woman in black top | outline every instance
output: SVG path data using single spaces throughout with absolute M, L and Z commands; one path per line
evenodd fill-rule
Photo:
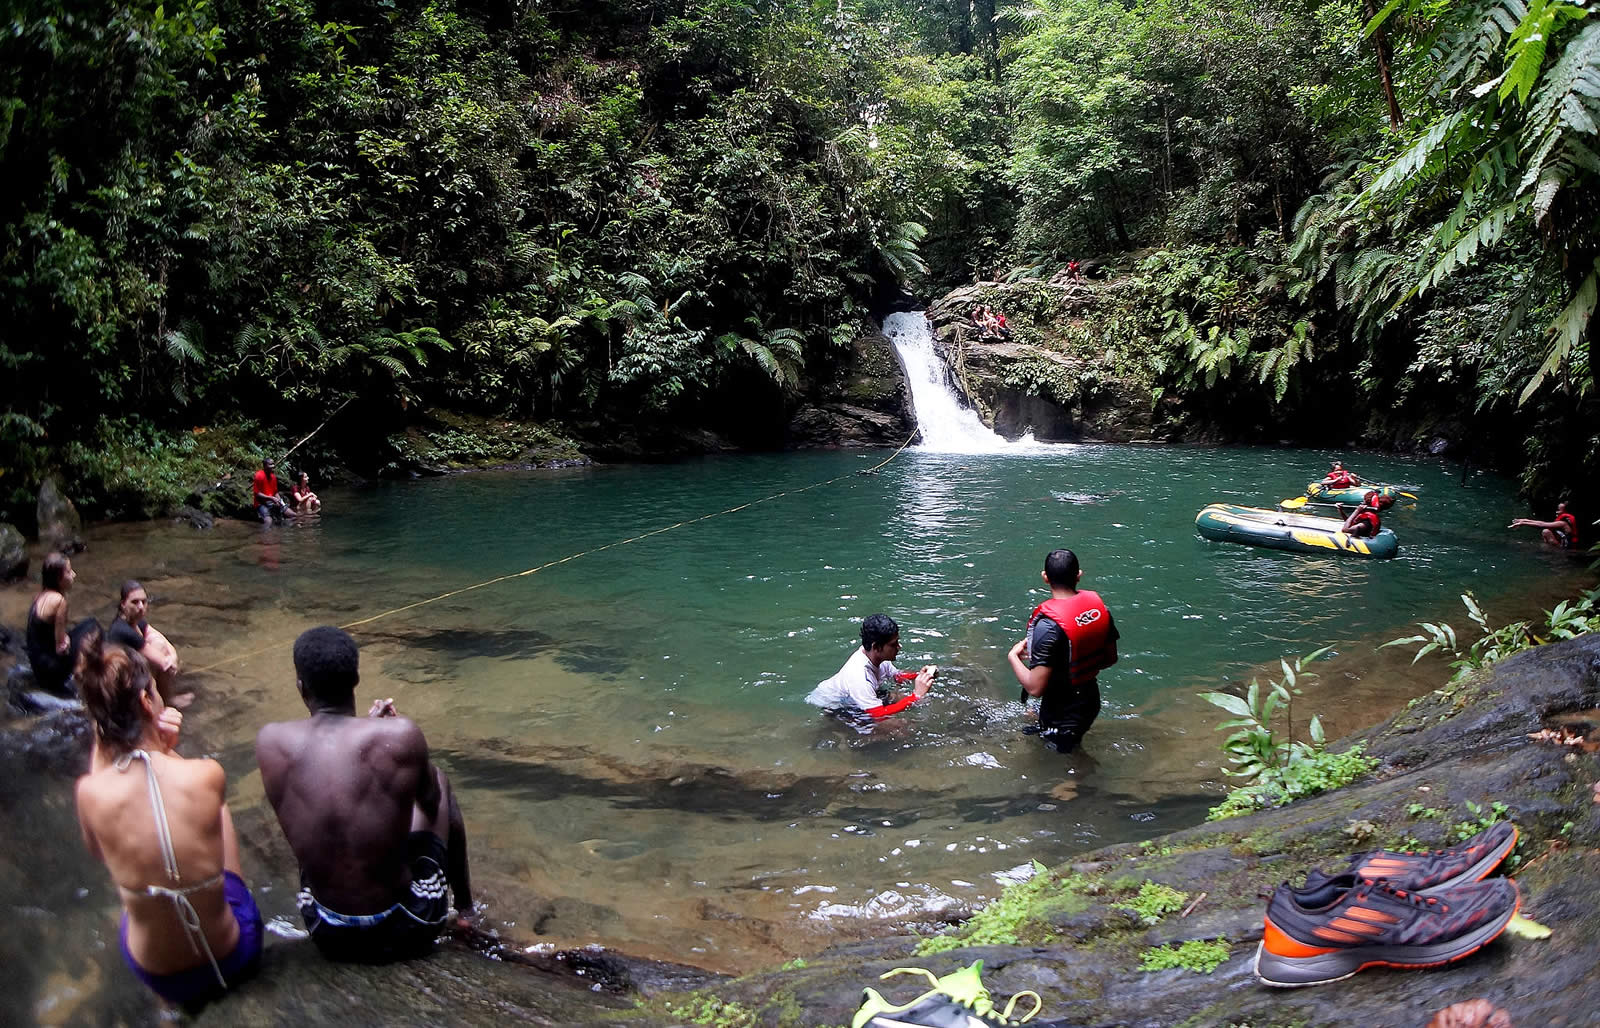
M 69 692 L 67 682 L 73 671 L 80 643 L 88 631 L 99 632 L 99 623 L 93 618 L 87 618 L 68 629 L 69 609 L 67 594 L 76 578 L 70 560 L 57 551 L 46 556 L 41 571 L 42 587 L 29 609 L 26 633 L 26 648 L 35 681 L 39 687 L 60 694 Z
M 127 580 L 121 587 L 117 616 L 107 630 L 107 641 L 121 644 L 143 656 L 148 664 L 164 702 L 169 705 L 186 706 L 189 695 L 179 696 L 176 691 L 177 653 L 161 632 L 151 627 L 146 620 L 148 609 L 148 595 L 142 584 L 135 580 Z

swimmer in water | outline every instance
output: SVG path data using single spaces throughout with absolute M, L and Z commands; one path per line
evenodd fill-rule
M 144 657 L 125 647 L 103 642 L 97 633 L 85 640 L 75 675 L 96 735 L 91 770 L 76 785 L 76 807 L 85 844 L 110 872 L 124 910 L 119 934 L 124 960 L 138 979 L 167 1001 L 192 1008 L 217 997 L 256 972 L 263 948 L 263 920 L 242 876 L 237 840 L 225 795 L 225 774 L 220 764 L 211 759 L 186 759 L 174 752 L 183 716 L 164 704 Z
M 930 690 L 937 668 L 931 664 L 916 672 L 900 672 L 892 662 L 901 649 L 898 625 L 887 614 L 877 613 L 863 620 L 860 632 L 863 645 L 854 651 L 834 676 L 818 684 L 807 698 L 807 702 L 835 714 L 864 714 L 877 722 L 902 711 L 923 698 Z M 912 682 L 912 690 L 897 700 L 891 700 L 892 684 Z

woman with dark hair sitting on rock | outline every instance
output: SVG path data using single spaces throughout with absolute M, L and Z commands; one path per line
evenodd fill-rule
M 35 683 L 38 687 L 57 694 L 70 692 L 68 685 L 82 640 L 89 631 L 99 632 L 98 621 L 88 618 L 69 628 L 69 607 L 67 595 L 76 577 L 69 558 L 58 552 L 51 552 L 43 561 L 41 572 L 41 589 L 29 608 L 25 644 Z

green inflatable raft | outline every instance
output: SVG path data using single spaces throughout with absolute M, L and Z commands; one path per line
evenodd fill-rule
M 1212 504 L 1199 511 L 1196 521 L 1198 533 L 1207 539 L 1314 554 L 1336 554 L 1385 559 L 1394 557 L 1398 552 L 1398 539 L 1391 530 L 1384 528 L 1373 538 L 1351 536 L 1341 530 L 1342 520 L 1301 515 L 1229 504 Z
M 1388 506 L 1403 498 L 1415 500 L 1414 496 L 1403 492 L 1397 487 L 1390 485 L 1366 484 L 1336 490 L 1319 482 L 1307 483 L 1304 496 L 1323 502 L 1356 505 L 1361 503 L 1368 491 L 1377 491 L 1381 500 L 1389 500 Z

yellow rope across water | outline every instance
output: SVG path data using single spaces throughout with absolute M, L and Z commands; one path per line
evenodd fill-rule
M 887 458 L 870 468 L 855 471 L 796 489 L 784 490 L 765 497 L 568 555 L 525 570 L 500 576 L 439 594 L 435 596 L 397 607 L 339 626 L 347 630 L 370 624 L 381 619 L 504 582 L 533 575 L 547 569 L 607 550 L 627 545 L 704 521 L 738 512 L 789 495 L 795 495 L 830 485 L 854 476 L 876 473 L 900 455 L 916 437 L 918 430 L 914 429 L 904 442 Z M 248 652 L 229 657 L 189 672 L 195 674 L 209 672 L 230 663 L 245 661 L 283 646 L 288 641 L 280 641 Z

